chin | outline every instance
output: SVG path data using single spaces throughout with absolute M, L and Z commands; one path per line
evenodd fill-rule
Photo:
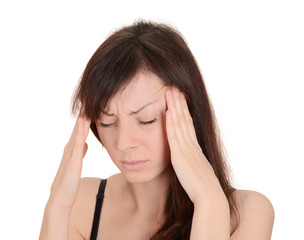
M 154 177 L 149 174 L 146 172 L 123 172 L 122 170 L 122 174 L 126 180 L 127 181 L 131 183 L 143 183 L 151 181 Z
M 170 175 L 170 165 L 164 169 L 157 171 L 121 171 L 122 174 L 126 180 L 127 181 L 131 183 L 145 183 L 150 182 L 155 179 L 164 177 L 165 176 L 169 173 Z

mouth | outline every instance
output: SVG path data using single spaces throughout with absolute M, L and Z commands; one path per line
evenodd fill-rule
M 130 161 L 122 161 L 123 166 L 125 169 L 126 170 L 138 170 L 142 168 L 145 164 L 148 161 L 146 160 L 134 160 Z

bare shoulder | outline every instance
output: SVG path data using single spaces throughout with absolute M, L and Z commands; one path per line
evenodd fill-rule
M 77 232 L 74 234 L 79 234 L 83 239 L 87 239 L 90 234 L 91 226 L 94 213 L 95 205 L 96 201 L 96 197 L 101 179 L 99 178 L 84 177 L 80 179 L 80 183 L 76 200 L 74 205 L 71 211 L 70 218 L 70 227 L 69 232 Z
M 96 202 L 96 198 L 101 180 L 101 178 L 85 177 L 80 179 L 80 183 L 76 200 L 71 211 L 70 218 L 70 223 L 69 232 L 70 236 L 76 236 L 69 239 L 89 239 L 90 237 L 93 220 Z M 108 182 L 105 190 L 107 193 L 109 197 L 111 193 L 111 186 L 114 186 L 114 190 L 116 190 L 115 187 L 117 187 L 121 174 L 115 174 L 107 178 Z
M 240 220 L 239 228 L 237 230 L 232 236 L 232 240 L 241 239 L 248 239 L 249 236 L 251 240 L 252 239 L 256 239 L 267 240 L 271 239 L 271 235 L 274 221 L 274 209 L 269 199 L 264 195 L 260 193 L 255 191 L 245 190 L 237 190 L 234 192 L 238 205 Z

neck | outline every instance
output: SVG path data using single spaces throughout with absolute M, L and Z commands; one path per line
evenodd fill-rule
M 135 214 L 142 216 L 147 216 L 159 222 L 164 213 L 165 204 L 166 204 L 168 190 L 170 182 L 171 175 L 174 171 L 170 165 L 162 174 L 155 178 L 151 180 L 146 182 L 136 183 L 131 183 L 125 179 L 124 184 L 124 193 L 125 199 L 130 207 L 131 211 Z

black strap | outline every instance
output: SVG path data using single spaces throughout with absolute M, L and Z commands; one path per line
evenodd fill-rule
M 101 210 L 104 197 L 104 193 L 106 184 L 107 183 L 107 179 L 102 179 L 99 187 L 98 193 L 96 196 L 96 204 L 95 209 L 93 222 L 92 227 L 90 240 L 96 240 L 97 238 L 98 229 L 99 225 Z

